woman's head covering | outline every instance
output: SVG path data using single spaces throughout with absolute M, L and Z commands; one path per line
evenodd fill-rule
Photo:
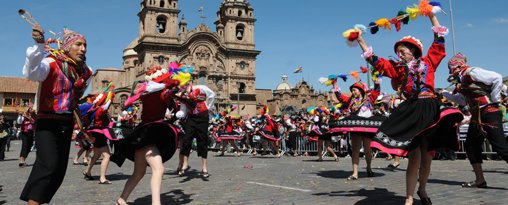
M 422 49 L 423 47 L 422 42 L 418 39 L 414 37 L 410 36 L 406 36 L 402 38 L 402 39 L 395 43 L 394 48 L 395 53 L 397 51 L 397 47 L 402 44 L 409 45 L 410 45 L 416 48 L 416 50 L 414 54 L 415 58 L 417 58 L 422 57 L 423 49 Z

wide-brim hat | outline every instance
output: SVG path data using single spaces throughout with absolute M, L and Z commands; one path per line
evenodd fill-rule
M 162 82 L 166 79 L 169 79 L 170 75 L 167 68 L 164 68 L 160 66 L 156 66 L 146 72 L 145 79 L 148 81 L 152 81 L 157 83 L 161 83 Z
M 418 39 L 412 36 L 406 36 L 402 38 L 402 39 L 395 43 L 394 48 L 394 52 L 397 53 L 397 47 L 402 44 L 408 44 L 414 46 L 416 49 L 415 58 L 423 57 L 422 56 L 423 50 L 423 46 L 421 41 Z
M 367 86 L 363 83 L 361 82 L 357 82 L 353 84 L 350 86 L 350 90 L 352 93 L 352 89 L 355 88 L 359 89 L 362 94 L 362 96 L 366 96 L 365 95 L 368 90 Z

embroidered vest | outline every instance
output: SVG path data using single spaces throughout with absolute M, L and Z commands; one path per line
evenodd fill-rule
M 471 71 L 475 69 L 474 67 L 468 67 L 461 72 L 461 80 L 460 85 L 458 89 L 458 92 L 462 93 L 467 99 L 470 105 L 476 105 L 480 106 L 485 105 L 491 103 L 489 96 L 491 92 L 491 88 L 490 86 L 480 82 L 475 82 L 472 78 L 470 74 Z
M 45 80 L 41 83 L 39 101 L 39 111 L 43 113 L 71 113 L 77 106 L 78 100 L 83 94 L 86 88 L 86 82 L 92 73 L 89 68 L 81 68 L 78 72 L 73 65 L 69 64 L 56 59 L 51 56 L 45 59 L 49 61 L 50 70 Z M 78 88 L 75 83 L 78 79 L 81 81 Z

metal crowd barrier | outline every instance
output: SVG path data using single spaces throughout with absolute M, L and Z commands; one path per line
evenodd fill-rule
M 459 127 L 459 138 L 460 146 L 459 150 L 454 153 L 458 154 L 462 154 L 465 155 L 465 147 L 464 149 L 465 141 L 467 136 L 467 132 L 469 127 L 469 124 L 464 124 Z M 482 145 L 483 152 L 481 153 L 484 155 L 498 154 L 495 152 L 494 152 L 489 142 L 485 139 L 483 144 Z M 505 123 L 503 123 L 503 126 L 504 134 L 508 141 L 508 122 Z
M 296 150 L 298 154 L 309 153 L 315 153 L 317 152 L 318 142 L 316 141 L 309 141 L 306 136 L 298 136 L 296 140 Z M 343 155 L 348 153 L 349 145 L 348 140 L 349 142 L 349 133 L 342 135 L 333 136 L 331 142 L 332 148 L 334 149 L 335 153 L 339 155 Z M 320 154 L 325 155 L 327 150 L 323 148 L 322 153 Z M 322 147 L 325 144 L 323 143 Z
M 342 135 L 334 136 L 331 142 L 333 148 L 336 154 L 340 156 L 347 155 L 350 148 L 349 141 L 350 137 L 349 133 Z M 317 141 L 309 141 L 306 136 L 298 136 L 296 140 L 296 150 L 298 154 L 309 153 L 315 154 L 317 151 Z M 465 124 L 459 127 L 459 140 L 460 146 L 459 150 L 454 153 L 460 155 L 466 155 L 464 145 L 466 138 L 469 125 Z M 492 150 L 492 148 L 487 140 L 485 140 L 482 146 L 483 150 L 482 155 L 493 155 L 497 153 Z M 250 148 L 246 153 L 251 153 L 253 147 L 257 147 L 259 152 L 261 147 L 259 140 L 249 140 Z M 218 150 L 220 147 L 220 143 L 216 143 L 212 137 L 209 149 L 214 150 Z M 508 141 L 508 122 L 503 124 L 504 133 Z M 374 157 L 383 152 L 373 150 Z M 285 146 L 281 146 L 282 152 L 286 151 Z M 322 156 L 326 154 L 326 150 L 323 148 Z M 239 142 L 238 144 L 241 149 L 241 145 Z

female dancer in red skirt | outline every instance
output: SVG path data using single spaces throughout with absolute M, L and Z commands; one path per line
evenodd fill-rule
M 173 125 L 163 121 L 166 109 L 176 109 L 176 105 L 174 99 L 174 88 L 179 85 L 179 80 L 171 80 L 167 68 L 155 67 L 146 73 L 147 82 L 137 84 L 134 93 L 126 102 L 124 106 L 127 107 L 131 106 L 133 102 L 139 99 L 142 103 L 141 122 L 135 129 L 133 133 L 123 139 L 123 142 L 118 144 L 119 149 L 114 151 L 119 151 L 130 160 L 134 161 L 134 170 L 132 175 L 127 181 L 121 194 L 116 203 L 121 205 L 125 205 L 129 196 L 139 182 L 145 175 L 147 166 L 151 167 L 152 173 L 151 182 L 152 200 L 152 204 L 161 204 L 160 197 L 160 190 L 164 169 L 163 163 L 168 160 L 174 155 L 177 145 L 177 132 Z
M 362 56 L 378 71 L 391 79 L 392 87 L 400 93 L 405 99 L 380 126 L 371 146 L 390 154 L 394 154 L 403 156 L 408 154 L 409 161 L 406 173 L 406 204 L 413 204 L 413 195 L 417 181 L 420 181 L 417 193 L 424 204 L 432 204 L 427 194 L 426 185 L 430 171 L 432 156 L 427 152 L 439 147 L 458 148 L 456 126 L 462 119 L 462 115 L 459 110 L 453 109 L 440 111 L 440 103 L 435 94 L 434 85 L 435 72 L 439 64 L 446 54 L 443 36 L 447 33 L 447 29 L 439 24 L 437 17 L 431 13 L 429 17 L 433 26 L 434 36 L 434 41 L 428 51 L 427 55 L 423 55 L 422 43 L 414 37 L 407 36 L 395 43 L 394 49 L 400 60 L 398 61 L 384 59 L 373 54 L 372 48 L 368 47 L 361 34 L 357 40 L 364 52 Z

